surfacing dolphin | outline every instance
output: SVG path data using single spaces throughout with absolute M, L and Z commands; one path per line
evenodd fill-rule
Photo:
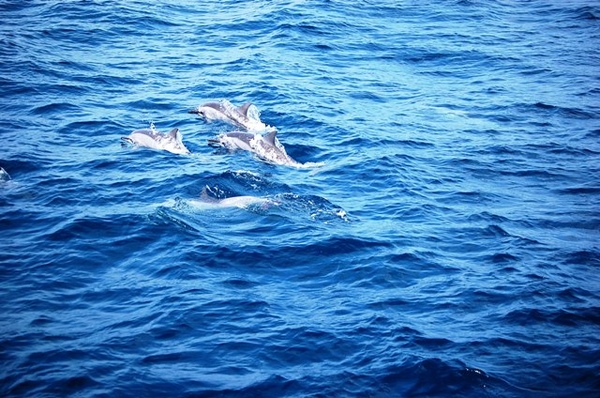
M 135 146 L 144 147 L 155 149 L 164 150 L 176 154 L 190 154 L 190 152 L 184 145 L 182 141 L 182 135 L 177 127 L 175 128 L 165 135 L 156 130 L 152 125 L 150 129 L 135 130 L 128 137 L 120 137 L 123 141 Z
M 250 207 L 257 209 L 266 209 L 278 205 L 278 202 L 265 197 L 245 196 L 237 196 L 221 199 L 216 198 L 210 195 L 206 186 L 202 191 L 200 199 L 193 199 L 188 201 L 188 204 L 193 207 L 199 209 L 227 208 L 238 207 L 236 208 L 246 209 Z
M 253 152 L 261 159 L 268 162 L 279 165 L 284 165 L 296 167 L 305 167 L 302 163 L 298 162 L 290 157 L 283 146 L 277 138 L 277 131 L 273 130 L 264 135 L 237 131 L 228 133 L 221 134 L 214 139 L 208 141 L 210 146 L 217 147 L 221 146 L 231 150 L 243 150 Z
M 260 114 L 256 106 L 251 103 L 246 103 L 240 107 L 237 107 L 227 100 L 217 102 L 209 102 L 199 106 L 195 109 L 188 112 L 197 114 L 208 122 L 217 121 L 222 121 L 248 131 L 256 131 L 254 132 L 274 130 L 274 128 L 263 123 L 260 119 Z

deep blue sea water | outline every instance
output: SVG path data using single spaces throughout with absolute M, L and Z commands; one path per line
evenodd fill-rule
M 600 397 L 600 4 L 596 1 L 354 1 L 87 1 L 0 1 L 0 166 L 7 172 L 0 174 L 0 396 L 375 397 Z M 203 121 L 187 112 L 205 101 L 224 100 L 255 103 L 265 123 L 278 127 L 280 140 L 294 159 L 322 164 L 303 169 L 265 163 L 248 152 L 229 152 L 208 147 L 207 140 L 232 127 Z M 178 126 L 192 155 L 121 146 L 120 137 L 153 124 L 163 132 Z M 273 206 L 210 208 L 193 205 L 207 189 L 221 199 L 248 195 L 273 199 Z

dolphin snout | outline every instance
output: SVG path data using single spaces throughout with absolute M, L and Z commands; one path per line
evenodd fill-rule
M 189 110 L 188 113 L 193 114 L 197 114 L 199 113 L 198 109 L 191 109 L 193 110 Z

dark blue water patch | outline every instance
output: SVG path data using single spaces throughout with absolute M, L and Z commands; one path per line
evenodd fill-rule
M 419 137 L 415 137 L 410 139 L 400 139 L 396 140 L 382 139 L 376 143 L 380 145 L 386 147 L 397 146 L 402 148 L 417 149 L 431 149 L 435 148 L 435 143 L 431 142 L 421 139 Z M 397 123 L 392 123 L 393 126 L 404 127 Z
M 47 117 L 58 114 L 70 113 L 71 114 L 81 114 L 83 110 L 82 108 L 76 105 L 69 103 L 51 103 L 34 108 L 32 111 L 34 114 L 47 116 Z
M 136 75 L 135 73 L 125 73 L 140 65 L 133 63 L 129 65 L 121 64 L 109 73 L 100 73 L 96 71 L 92 71 L 74 75 L 72 81 L 78 84 L 77 89 L 83 94 L 87 94 L 87 97 L 93 97 L 98 87 L 103 87 L 104 91 L 122 95 L 130 94 L 122 87 L 127 86 L 138 87 L 143 91 L 147 85 L 145 77 Z M 139 105 L 134 103 L 133 104 L 125 103 L 129 106 Z M 144 101 L 139 103 L 144 105 Z M 74 88 L 74 95 L 76 93 Z
M 584 265 L 592 267 L 596 267 L 600 266 L 600 249 L 594 248 L 596 250 L 585 250 L 568 253 L 564 258 L 563 262 L 567 264 Z M 596 221 L 596 225 L 590 229 L 595 229 L 599 225 Z
M 488 255 L 484 260 L 490 261 L 493 263 L 516 263 L 520 261 L 520 257 L 514 255 L 510 253 L 493 253 L 495 254 Z
M 4 93 L 5 98 L 9 98 L 12 96 L 22 96 L 35 95 L 39 93 L 39 89 L 36 87 L 30 85 L 26 85 L 16 81 L 9 79 L 4 79 L 0 78 L 0 85 Z M 13 109 L 21 109 L 22 105 L 20 104 L 4 103 L 6 104 L 1 104 L 3 111 L 9 111 Z
M 13 387 L 17 391 L 22 388 L 22 384 L 27 384 L 31 383 L 35 386 L 33 389 L 39 392 L 54 394 L 73 393 L 78 389 L 83 387 L 88 383 L 96 385 L 92 377 L 81 367 L 87 361 L 92 361 L 100 359 L 103 355 L 84 351 L 76 348 L 66 349 L 56 348 L 41 352 L 36 352 L 29 355 L 23 365 L 37 372 L 43 373 L 48 370 L 47 362 L 57 362 L 63 364 L 63 369 L 54 373 L 50 372 L 43 377 L 37 379 L 27 378 L 25 382 L 17 384 Z M 54 345 L 49 342 L 48 346 Z
M 589 21 L 597 21 L 600 17 L 600 10 L 597 9 L 599 8 L 589 7 L 582 7 L 576 10 L 578 15 L 577 18 L 578 19 Z
M 39 17 L 51 17 L 64 14 L 69 15 L 72 24 L 64 27 L 60 18 L 57 24 L 50 29 L 42 30 L 43 34 L 58 41 L 78 43 L 78 35 L 84 35 L 93 40 L 84 44 L 96 45 L 107 38 L 111 33 L 121 35 L 127 33 L 149 34 L 156 29 L 169 29 L 167 28 L 180 26 L 159 13 L 153 13 L 150 9 L 136 5 L 115 5 L 110 8 L 105 5 L 99 6 L 82 2 L 67 5 L 59 3 L 46 8 Z M 88 24 L 90 20 L 96 21 L 94 25 Z M 116 32 L 116 28 L 121 29 Z M 94 39 L 99 40 L 94 43 Z
M 536 228 L 558 228 L 566 230 L 580 231 L 582 234 L 587 233 L 593 234 L 597 230 L 600 223 L 600 219 L 596 213 L 591 213 L 581 212 L 580 214 L 586 218 L 582 219 L 578 217 L 574 218 L 564 213 L 560 214 L 556 214 L 557 218 L 552 220 L 546 218 L 532 219 L 533 225 Z M 577 253 L 595 253 L 594 250 L 579 252 Z
M 567 288 L 557 293 L 558 297 L 566 302 L 572 303 L 572 305 L 585 305 L 594 302 L 594 291 L 589 291 L 583 288 Z
M 506 382 L 516 394 L 515 396 L 551 396 L 556 393 L 547 387 L 548 383 L 557 383 L 566 395 L 577 396 L 581 394 L 592 397 L 594 389 L 598 384 L 598 377 L 594 373 L 593 359 L 594 353 L 586 348 L 567 348 L 559 354 L 553 347 L 546 347 L 540 344 L 524 343 L 518 340 L 503 339 L 501 338 L 472 343 L 471 347 L 481 355 L 491 347 L 513 347 L 520 346 L 520 348 L 514 348 L 530 352 L 540 361 L 522 364 L 521 369 L 521 376 L 524 381 L 518 386 L 514 386 L 515 375 L 505 373 L 499 370 L 496 374 Z M 552 364 L 544 367 L 545 372 L 543 376 L 535 377 L 535 368 L 542 362 L 544 357 L 552 359 Z M 577 366 L 569 367 L 562 364 L 564 360 L 560 355 L 565 354 L 569 357 L 583 359 Z M 499 358 L 499 362 L 505 362 L 510 361 L 509 357 Z
M 324 162 L 328 159 L 323 150 L 311 145 L 295 144 L 289 144 L 285 143 L 285 148 L 288 155 L 293 159 L 301 163 L 313 162 L 314 163 Z
M 49 394 L 54 395 L 73 394 L 79 392 L 83 388 L 91 388 L 98 387 L 101 385 L 90 377 L 86 375 L 70 377 L 64 379 L 54 380 L 50 379 L 40 380 L 29 380 L 21 382 L 15 385 L 9 387 L 8 394 L 18 396 L 30 392 L 34 392 L 37 394 Z
M 505 321 L 519 325 L 525 325 L 535 323 L 549 325 L 554 324 L 563 327 L 571 327 L 598 326 L 600 323 L 600 317 L 597 316 L 598 308 L 572 308 L 568 309 L 555 311 L 541 311 L 537 309 L 521 309 L 513 311 L 505 316 Z
M 560 107 L 560 106 L 553 105 L 540 102 L 538 102 L 533 105 L 534 107 L 543 111 L 547 111 L 549 115 L 554 115 L 559 114 L 568 118 L 588 120 L 597 118 L 598 114 L 594 113 L 588 112 L 579 108 Z
M 126 231 L 130 228 L 134 230 L 140 228 L 139 218 L 135 217 L 121 216 L 115 216 L 103 218 L 91 217 L 76 218 L 70 222 L 66 223 L 62 223 L 53 228 L 49 228 L 47 237 L 50 241 L 63 242 L 71 239 L 82 238 L 90 239 L 89 243 L 83 239 L 79 240 L 80 244 L 89 245 L 95 236 L 101 237 L 104 239 L 110 239 L 111 235 L 115 237 L 117 242 L 113 241 L 106 249 L 113 250 L 120 250 L 114 245 L 119 245 L 118 241 L 123 244 L 131 245 L 135 242 L 129 237 L 121 237 L 121 232 Z M 106 250 L 103 250 L 103 254 L 107 254 Z M 115 224 L 119 226 L 118 229 Z
M 583 147 L 573 146 L 566 144 L 549 143 L 545 145 L 540 145 L 541 149 L 546 149 L 550 154 L 570 156 L 577 157 L 584 157 L 595 156 L 600 154 L 599 150 L 595 148 L 591 148 Z M 600 166 L 590 162 L 590 170 L 600 167 Z
M 548 180 L 553 181 L 561 177 L 566 177 L 567 175 L 564 170 L 558 169 L 553 170 L 545 169 L 535 169 L 511 170 L 508 169 L 501 171 L 501 174 L 506 176 L 523 177 L 527 178 L 528 177 L 538 181 L 541 180 Z
M 591 138 L 593 139 L 600 136 L 600 129 L 594 129 L 589 131 L 588 131 L 584 137 L 583 138 L 587 139 Z M 595 149 L 587 148 L 587 149 L 594 152 L 594 153 L 598 153 L 599 151 L 599 149 L 595 147 L 593 148 Z
M 439 257 L 433 253 L 415 252 L 416 253 L 403 252 L 392 255 L 378 256 L 371 252 L 363 255 L 374 257 L 375 266 L 340 267 L 335 274 L 339 281 L 346 283 L 354 288 L 391 288 L 396 289 L 410 287 L 418 280 L 439 275 L 445 275 L 449 277 L 458 271 L 455 267 L 441 263 Z M 409 303 L 395 296 L 393 299 L 380 302 L 372 302 L 369 306 L 388 308 Z
M 87 62 L 79 60 L 73 60 L 63 59 L 55 62 L 54 66 L 58 69 L 63 70 L 66 76 L 74 75 L 76 82 L 83 75 L 94 75 L 98 74 L 98 70 L 91 64 Z
M 589 197 L 593 199 L 596 195 L 600 193 L 600 187 L 594 186 L 582 186 L 578 187 L 574 187 L 559 189 L 558 188 L 557 193 L 562 194 L 580 196 L 585 196 Z
M 282 193 L 291 189 L 284 184 L 280 184 L 272 180 L 266 175 L 257 174 L 250 172 L 241 172 L 227 171 L 217 175 L 208 175 L 201 180 L 196 189 L 206 186 L 211 188 L 213 196 L 220 199 L 228 197 L 253 194 L 258 195 Z
M 124 106 L 130 109 L 142 109 L 146 111 L 152 111 L 170 109 L 178 109 L 179 106 L 159 97 L 151 97 L 137 100 L 130 102 L 125 103 Z
M 107 136 L 114 138 L 115 132 L 122 132 L 123 135 L 126 135 L 135 129 L 131 126 L 115 120 L 79 120 L 57 127 L 57 132 L 62 135 L 72 135 L 80 137 L 86 135 L 93 134 L 94 137 Z M 97 169 L 96 164 L 107 164 L 107 162 L 116 162 L 116 160 L 97 159 L 93 158 L 88 161 L 92 168 Z
M 567 7 L 549 7 L 548 9 L 541 11 L 541 14 L 550 17 L 554 17 L 556 22 L 567 23 L 565 22 L 575 20 L 584 21 L 596 21 L 598 18 L 598 14 L 600 11 L 597 7 L 591 6 L 581 6 L 574 4 Z M 570 28 L 582 26 L 580 25 L 571 25 Z
M 253 281 L 245 279 L 233 277 L 223 282 L 223 285 L 230 288 L 234 289 L 238 289 L 242 290 L 251 289 L 254 287 L 258 286 L 258 282 Z
M 182 260 L 187 263 L 201 265 L 205 267 L 213 267 L 229 269 L 243 269 L 253 273 L 269 270 L 278 274 L 289 274 L 289 278 L 299 278 L 309 281 L 313 278 L 326 278 L 330 272 L 334 272 L 345 261 L 355 262 L 370 252 L 375 252 L 378 247 L 386 247 L 385 243 L 362 241 L 358 239 L 346 239 L 332 238 L 326 241 L 310 244 L 298 244 L 294 246 L 286 246 L 269 242 L 245 247 L 242 255 L 237 251 L 224 247 L 220 247 L 212 244 L 208 247 L 201 245 L 196 245 L 196 251 L 200 254 L 192 253 L 186 254 Z M 332 258 L 332 262 L 315 269 L 312 264 L 316 256 L 323 256 Z M 211 255 L 202 254 L 207 252 Z M 348 270 L 353 269 L 348 266 Z
M 303 391 L 303 383 L 296 380 L 291 380 L 279 375 L 275 375 L 255 380 L 248 386 L 237 389 L 227 388 L 223 389 L 215 388 L 213 383 L 208 383 L 204 386 L 192 386 L 183 390 L 181 395 L 193 397 L 205 397 L 224 396 L 241 397 L 258 396 L 256 395 L 273 396 L 292 395 L 299 391 Z M 165 393 L 170 393 L 171 389 L 164 389 Z M 150 391 L 156 389 L 153 385 Z
M 43 163 L 41 158 L 30 154 L 26 157 L 16 157 L 18 156 L 2 158 L 0 161 L 0 167 L 6 170 L 13 179 L 20 179 L 20 175 L 28 175 L 31 173 L 35 173 L 43 170 Z
M 420 360 L 413 360 L 401 366 L 391 366 L 383 370 L 382 375 L 376 378 L 375 383 L 379 384 L 377 396 L 399 395 L 404 396 L 434 396 L 451 395 L 459 393 L 463 396 L 488 396 L 486 386 L 490 381 L 488 376 L 480 370 L 467 367 L 459 361 L 446 362 L 438 358 Z M 435 374 L 436 381 L 432 384 L 429 379 Z
M 299 112 L 284 112 L 272 110 L 261 110 L 261 120 L 268 124 L 287 126 L 286 130 L 282 131 L 282 134 L 292 134 L 300 128 L 308 131 L 313 130 L 317 132 L 322 132 L 328 125 L 323 121 L 318 119 L 314 113 L 308 113 L 303 109 Z M 268 93 L 274 90 L 275 87 L 268 85 L 261 89 Z M 281 101 L 283 98 L 273 98 L 265 97 L 266 100 L 274 101 L 272 100 Z M 328 104 L 324 104 L 325 107 Z

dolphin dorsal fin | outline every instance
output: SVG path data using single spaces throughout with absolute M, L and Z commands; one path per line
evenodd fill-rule
M 251 102 L 248 102 L 239 107 L 239 112 L 245 116 L 248 117 L 248 110 L 252 104 Z
M 207 191 L 207 186 L 206 186 L 202 188 L 201 195 L 200 194 L 201 199 L 205 200 L 209 198 L 210 198 Z
M 211 203 L 215 203 L 219 201 L 219 199 L 212 196 L 209 193 L 210 188 L 208 186 L 204 186 L 201 192 L 200 199 L 204 202 Z
M 275 142 L 276 137 L 277 133 L 277 130 L 274 130 L 270 132 L 263 136 L 263 139 L 273 146 L 276 145 Z
M 182 136 L 179 130 L 179 128 L 174 128 L 167 134 L 172 137 L 177 141 L 182 141 Z

